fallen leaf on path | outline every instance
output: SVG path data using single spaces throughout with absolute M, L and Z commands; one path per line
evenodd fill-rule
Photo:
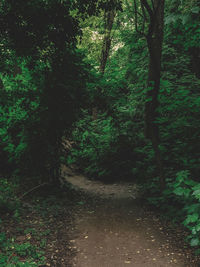
M 31 235 L 29 234 L 27 234 L 26 237 L 29 241 L 31 239 Z
M 16 240 L 22 242 L 20 241 L 25 241 L 26 240 L 26 236 L 18 236 L 16 239 Z
M 79 205 L 83 205 L 86 204 L 82 201 L 76 203 Z

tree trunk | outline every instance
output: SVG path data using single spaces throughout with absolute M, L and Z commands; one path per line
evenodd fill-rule
M 160 142 L 159 135 L 159 127 L 155 121 L 157 117 L 157 109 L 159 105 L 158 97 L 159 93 L 160 85 L 161 67 L 162 47 L 163 39 L 164 17 L 164 8 L 165 0 L 155 0 L 154 3 L 154 9 L 152 9 L 152 16 L 150 16 L 150 22 L 147 36 L 146 36 L 149 53 L 148 81 L 147 101 L 145 105 L 145 131 L 146 137 L 150 139 L 152 143 L 153 148 L 155 155 L 156 164 L 158 169 L 160 180 L 160 186 L 162 190 L 165 185 L 165 180 L 163 168 L 163 163 L 161 153 L 159 146 Z
M 117 10 L 113 9 L 109 11 L 105 11 L 105 29 L 103 41 L 101 53 L 99 70 L 103 77 L 105 70 L 105 69 L 109 55 L 111 46 L 111 34 L 115 16 L 116 15 L 116 11 Z M 92 116 L 93 120 L 97 120 L 98 116 L 98 108 L 96 105 L 92 110 Z M 102 92 L 98 92 L 99 94 Z M 98 101 L 99 100 L 95 101 L 98 102 Z
M 0 89 L 3 89 L 4 87 L 3 82 L 0 78 Z
M 114 21 L 115 16 L 116 14 L 116 10 L 114 9 L 107 12 L 106 11 L 105 18 L 105 30 L 103 42 L 101 54 L 100 63 L 100 67 L 99 69 L 102 74 L 104 74 L 106 65 L 109 55 L 111 44 L 111 34 Z
M 194 74 L 195 74 L 198 79 L 200 79 L 200 47 L 193 47 L 189 49 L 189 51 L 191 58 L 191 69 Z

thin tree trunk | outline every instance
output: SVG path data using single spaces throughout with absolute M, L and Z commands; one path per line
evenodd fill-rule
M 105 70 L 105 69 L 109 55 L 111 46 L 111 35 L 114 21 L 116 13 L 116 11 L 117 10 L 113 9 L 109 11 L 105 11 L 105 29 L 103 41 L 101 53 L 99 70 L 103 77 Z M 92 110 L 92 117 L 94 121 L 97 120 L 98 116 L 98 108 L 96 105 Z M 100 95 L 100 92 L 99 93 Z
M 0 78 L 0 89 L 3 89 L 4 87 L 3 82 Z
M 189 51 L 191 58 L 191 69 L 194 74 L 195 74 L 198 79 L 200 79 L 200 48 L 198 47 L 193 47 L 189 49 Z
M 116 15 L 116 11 L 117 10 L 113 9 L 107 12 L 106 11 L 105 18 L 105 30 L 103 42 L 101 54 L 100 63 L 100 67 L 99 69 L 102 74 L 104 74 L 105 70 L 105 69 L 109 55 L 111 44 L 111 34 L 114 21 L 115 15 Z
M 163 39 L 164 17 L 164 8 L 165 0 L 155 0 L 154 3 L 155 7 L 151 17 L 150 18 L 149 30 L 147 36 L 146 36 L 149 53 L 148 83 L 147 101 L 145 105 L 145 124 L 146 128 L 145 131 L 146 137 L 150 139 L 152 143 L 153 148 L 155 155 L 156 164 L 158 169 L 160 180 L 160 186 L 162 190 L 165 186 L 165 180 L 163 168 L 163 162 L 160 149 L 159 147 L 160 143 L 159 132 L 159 127 L 155 121 L 158 115 L 157 113 L 157 109 L 159 105 L 158 97 L 159 93 L 160 86 L 161 66 L 162 49 Z

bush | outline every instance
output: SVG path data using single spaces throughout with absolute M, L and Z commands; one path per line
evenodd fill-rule
M 145 191 L 151 192 L 151 197 L 148 197 L 148 203 L 152 204 L 161 210 L 167 217 L 172 219 L 175 222 L 182 222 L 183 226 L 187 228 L 190 233 L 187 237 L 187 241 L 189 242 L 191 246 L 197 247 L 200 246 L 200 183 L 191 179 L 190 176 L 190 172 L 187 170 L 181 171 L 176 174 L 176 178 L 167 179 L 167 185 L 165 190 L 160 195 L 159 184 L 158 180 L 154 179 L 151 184 L 148 182 L 148 188 L 145 189 Z M 198 249 L 197 252 L 200 252 Z
M 19 207 L 19 201 L 15 195 L 16 184 L 12 183 L 7 179 L 3 178 L 1 178 L 0 181 L 0 214 L 17 211 Z

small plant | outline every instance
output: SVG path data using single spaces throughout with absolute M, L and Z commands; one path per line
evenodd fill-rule
M 0 236 L 0 249 L 1 253 L 0 262 L 0 266 L 5 267 L 14 267 L 29 266 L 35 267 L 39 265 L 37 264 L 43 264 L 45 259 L 43 255 L 44 255 L 44 252 L 40 249 L 45 247 L 46 243 L 42 240 L 42 246 L 39 248 L 29 242 L 24 242 L 26 243 L 19 244 L 14 241 L 14 238 L 10 239 L 6 238 L 6 237 L 5 233 L 1 233 Z
M 176 183 L 174 184 L 175 190 L 174 188 L 174 193 L 181 198 L 184 203 L 184 210 L 186 214 L 186 217 L 183 223 L 185 227 L 190 230 L 191 234 L 188 237 L 189 242 L 190 240 L 190 245 L 196 247 L 200 245 L 200 184 L 190 179 L 189 178 L 189 173 L 187 172 L 179 172 L 177 176 Z
M 190 231 L 190 235 L 188 235 L 187 239 L 190 243 L 191 246 L 196 247 L 200 246 L 200 184 L 190 178 L 190 173 L 186 170 L 187 171 L 182 171 L 177 173 L 177 175 L 176 179 L 174 183 L 172 183 L 173 194 L 174 194 L 176 198 L 176 202 L 181 203 L 182 207 L 182 218 L 184 218 L 183 225 Z M 196 251 L 200 252 L 199 250 Z
M 29 242 L 26 241 L 22 243 L 18 243 L 16 242 L 14 237 L 10 238 L 7 237 L 5 232 L 1 232 L 0 235 L 0 250 L 1 254 L 0 259 L 0 266 L 3 267 L 19 267 L 24 266 L 35 267 L 39 265 L 37 264 L 44 264 L 44 259 L 45 261 L 43 249 L 45 248 L 46 244 L 46 240 L 42 239 L 39 246 L 34 245 Z M 34 230 L 29 228 L 24 231 L 27 234 Z
M 151 191 L 151 197 L 148 197 L 148 202 L 152 205 L 156 206 L 160 210 L 169 218 L 170 217 L 173 222 L 178 222 L 182 221 L 183 225 L 188 229 L 190 233 L 187 237 L 187 241 L 189 242 L 192 247 L 197 247 L 196 252 L 200 255 L 200 249 L 197 248 L 200 247 L 200 183 L 191 179 L 190 177 L 190 173 L 188 170 L 184 170 L 177 173 L 175 179 L 167 179 L 166 189 L 160 194 L 159 190 L 159 186 L 158 179 L 153 179 L 151 185 L 148 181 L 147 188 L 142 187 L 145 192 L 148 190 L 148 195 Z
M 0 209 L 1 213 L 7 213 L 12 212 L 16 213 L 18 211 L 20 204 L 17 198 L 14 193 L 17 185 L 14 183 L 10 183 L 12 182 L 5 178 L 1 178 L 0 181 Z

